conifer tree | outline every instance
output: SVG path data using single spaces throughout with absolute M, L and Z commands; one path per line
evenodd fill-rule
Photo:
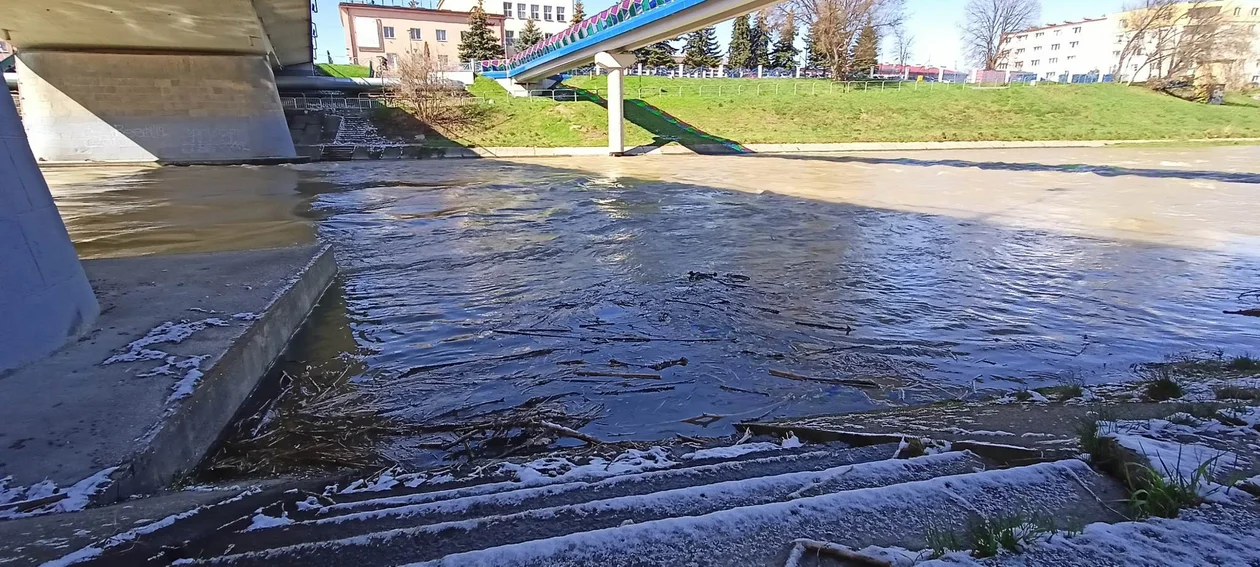
M 533 20 L 529 18 L 516 39 L 514 46 L 518 53 L 523 51 L 537 44 L 543 40 L 543 33 Z
M 727 64 L 732 68 L 739 69 L 755 67 L 752 40 L 752 29 L 747 14 L 734 19 L 732 30 L 732 36 L 728 48 Z
M 688 34 L 684 51 L 684 65 L 696 67 L 715 67 L 720 64 L 721 56 L 716 37 L 716 30 L 712 26 Z
M 856 73 L 867 77 L 878 64 L 879 36 L 873 24 L 867 23 L 861 30 L 854 45 L 851 60 L 852 69 Z
M 793 12 L 788 12 L 778 31 L 778 36 L 770 55 L 770 63 L 772 67 L 784 69 L 797 67 L 798 50 L 795 45 L 796 33 L 795 18 Z
M 469 18 L 469 29 L 464 34 L 458 46 L 458 54 L 461 61 L 479 61 L 502 58 L 504 54 L 503 45 L 490 28 L 487 16 L 483 6 L 483 1 L 479 0 L 476 6 L 471 10 Z
M 757 13 L 753 24 L 751 28 L 751 51 L 752 59 L 750 67 L 755 67 L 759 65 L 769 67 L 770 63 L 769 54 L 770 56 L 771 33 L 769 28 L 768 19 L 769 15 L 767 10 L 762 10 Z
M 645 66 L 652 67 L 667 67 L 675 64 L 673 57 L 675 50 L 673 46 L 667 41 L 661 41 L 648 46 L 634 51 L 637 61 Z
M 579 23 L 585 19 L 584 6 L 581 0 L 577 0 L 574 5 L 572 17 L 570 19 L 570 25 Z

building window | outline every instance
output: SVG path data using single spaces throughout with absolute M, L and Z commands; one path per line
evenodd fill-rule
M 530 18 L 537 21 L 539 18 L 539 5 L 534 4 L 530 6 Z
M 1069 61 L 1072 61 L 1076 59 L 1076 56 L 1072 55 L 1071 55 L 1067 57 L 1068 62 Z
M 1042 48 L 1042 46 L 1034 46 L 1033 51 L 1036 52 L 1041 50 Z
M 1055 50 L 1059 50 L 1061 46 L 1061 44 L 1052 44 L 1051 46 L 1051 50 L 1053 51 Z
M 1032 60 L 1029 65 L 1034 67 L 1039 65 L 1040 64 L 1040 60 Z
M 508 19 L 512 18 L 513 14 L 513 2 L 503 2 L 503 11 L 504 17 Z
M 1073 27 L 1073 33 L 1077 34 L 1082 33 L 1082 27 L 1077 26 L 1079 27 Z
M 1241 14 L 1241 8 L 1239 7 L 1235 7 L 1234 10 L 1233 15 L 1236 16 L 1240 16 Z
M 1044 32 L 1037 32 L 1035 35 L 1036 38 L 1039 38 L 1044 36 L 1045 35 Z
M 439 65 L 446 67 L 449 63 L 449 59 L 447 55 L 438 55 L 437 57 Z
M 511 30 L 507 30 L 505 33 L 505 44 L 509 46 L 513 45 L 515 41 L 515 32 Z
M 548 40 L 552 38 L 554 34 L 549 33 L 545 33 L 544 36 L 544 40 Z
M 1062 31 L 1061 29 L 1057 29 L 1055 30 L 1054 31 L 1054 35 L 1057 36 L 1061 35 Z
M 1058 58 L 1050 58 L 1048 61 L 1049 64 L 1054 64 L 1059 62 Z
M 1078 47 L 1080 42 L 1078 41 L 1074 41 L 1069 43 L 1071 48 L 1075 48 Z
M 1008 66 L 1006 63 L 1002 63 L 998 65 L 998 69 L 1001 70 L 1005 70 L 1009 67 Z
M 544 19 L 546 21 L 553 21 L 553 6 L 543 6 Z
M 417 41 L 421 40 L 421 30 L 418 28 L 409 28 L 409 39 L 412 41 Z
M 517 18 L 522 20 L 527 18 L 526 8 L 526 4 L 519 3 L 515 6 L 517 6 Z
M 1045 79 L 1050 80 L 1048 79 L 1053 79 L 1055 76 L 1055 74 L 1052 70 L 1051 72 L 1047 72 L 1045 75 Z
M 386 39 L 395 39 L 395 29 L 391 26 L 386 26 L 382 28 L 383 37 Z
M 1015 54 L 1021 54 L 1025 52 L 1025 48 L 1019 48 L 1015 50 Z
M 1260 8 L 1253 8 L 1251 11 L 1251 15 L 1254 16 L 1260 15 Z
M 446 30 L 439 30 L 441 29 L 435 31 L 435 37 L 436 41 L 443 42 L 447 41 L 447 34 Z
M 565 7 L 561 6 L 556 6 L 556 21 L 563 22 L 565 21 Z

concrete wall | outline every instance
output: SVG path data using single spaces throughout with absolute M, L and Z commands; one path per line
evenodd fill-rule
M 208 55 L 165 55 L 35 51 L 22 51 L 19 55 L 19 80 L 24 122 L 36 159 L 43 161 L 162 161 L 166 162 L 233 161 L 295 157 L 270 66 L 262 56 Z
M 0 372 L 45 356 L 90 327 L 99 313 L 99 307 L 44 180 L 29 147 L 11 97 L 0 95 Z

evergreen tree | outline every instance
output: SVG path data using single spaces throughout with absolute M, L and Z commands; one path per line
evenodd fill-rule
M 516 39 L 514 46 L 517 52 L 523 51 L 537 44 L 543 40 L 543 34 L 536 24 L 533 19 L 528 19 L 525 25 Z
M 634 53 L 639 63 L 649 67 L 666 67 L 674 65 L 673 55 L 675 50 L 669 41 L 662 41 L 634 51 Z
M 759 65 L 770 67 L 770 52 L 771 34 L 768 22 L 768 13 L 765 9 L 757 12 L 754 24 L 751 29 L 751 46 L 752 62 L 750 67 L 755 67 Z
M 684 65 L 696 67 L 717 67 L 721 61 L 721 56 L 716 37 L 716 30 L 712 26 L 688 34 L 684 51 Z
M 727 64 L 731 67 L 738 69 L 755 67 L 752 40 L 752 31 L 748 14 L 735 18 L 732 28 L 732 36 L 728 48 Z
M 798 65 L 797 60 L 798 50 L 795 45 L 796 31 L 794 14 L 789 12 L 778 31 L 779 36 L 770 54 L 770 63 L 773 68 L 793 68 Z
M 583 4 L 581 0 L 577 0 L 574 5 L 572 17 L 570 19 L 570 25 L 579 23 L 585 19 L 584 8 Z
M 476 6 L 471 10 L 469 18 L 469 29 L 464 34 L 458 46 L 458 55 L 461 61 L 479 61 L 502 58 L 504 55 L 503 46 L 490 28 L 482 0 L 479 0 Z
M 827 58 L 825 53 L 822 49 L 817 40 L 815 30 L 816 25 L 811 25 L 807 31 L 805 40 L 806 58 L 806 66 L 809 68 L 823 68 L 827 67 Z
M 859 75 L 869 76 L 873 68 L 878 65 L 879 36 L 873 24 L 867 23 L 860 31 L 857 41 L 854 45 L 851 60 L 852 70 Z

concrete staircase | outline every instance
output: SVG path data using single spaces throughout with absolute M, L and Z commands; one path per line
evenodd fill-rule
M 1053 517 L 1064 526 L 1122 519 L 1104 503 L 1122 498 L 1122 488 L 1078 461 L 1049 462 L 997 470 L 971 452 L 949 452 L 906 459 L 894 458 L 898 445 L 855 447 L 812 445 L 787 449 L 761 442 L 740 449 L 668 455 L 662 451 L 637 467 L 590 466 L 556 476 L 520 468 L 472 479 L 435 478 L 378 491 L 340 492 L 294 488 L 276 489 L 203 510 L 104 551 L 88 565 L 144 565 L 226 563 L 234 565 L 352 565 L 360 567 L 417 563 L 439 565 L 697 565 L 783 565 L 796 538 L 808 538 L 861 548 L 871 544 L 923 549 L 932 531 L 958 531 L 969 519 L 1023 516 Z

